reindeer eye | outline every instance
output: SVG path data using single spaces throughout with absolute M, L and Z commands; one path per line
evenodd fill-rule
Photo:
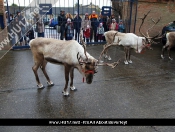
M 89 66 L 86 65 L 85 67 L 86 69 L 90 69 Z

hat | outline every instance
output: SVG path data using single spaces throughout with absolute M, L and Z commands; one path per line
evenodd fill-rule
M 112 19 L 112 21 L 117 21 L 114 19 Z
M 120 22 L 123 22 L 121 19 Z
M 5 14 L 9 12 L 7 11 L 5 11 Z
M 87 13 L 85 13 L 85 15 L 90 15 Z
M 102 23 L 98 24 L 101 26 L 104 24 Z
M 64 10 L 60 10 L 60 12 L 64 12 Z

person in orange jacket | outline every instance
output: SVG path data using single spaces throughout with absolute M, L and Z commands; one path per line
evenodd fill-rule
M 96 36 L 98 24 L 98 16 L 95 12 L 94 10 L 91 15 L 90 14 L 89 18 L 91 21 L 91 35 L 90 40 L 91 42 L 94 34 L 94 42 L 97 42 L 97 36 Z

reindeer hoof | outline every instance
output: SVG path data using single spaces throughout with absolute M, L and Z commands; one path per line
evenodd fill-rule
M 70 88 L 72 91 L 76 91 L 77 90 L 74 86 L 70 86 Z
M 173 58 L 169 57 L 170 60 L 173 60 Z
M 108 60 L 112 60 L 111 57 L 108 57 Z
M 67 90 L 66 92 L 64 91 L 62 92 L 64 96 L 69 96 L 69 92 Z
M 133 62 L 130 60 L 127 62 L 131 64 Z
M 107 54 L 106 56 L 105 54 L 104 58 L 108 58 Z
M 51 80 L 50 82 L 47 82 L 48 86 L 54 86 L 54 84 Z
M 161 53 L 161 58 L 164 59 L 164 57 Z
M 124 64 L 128 65 L 129 64 L 128 61 L 124 61 Z
M 36 86 L 40 89 L 44 88 L 45 87 L 41 84 L 40 84 Z

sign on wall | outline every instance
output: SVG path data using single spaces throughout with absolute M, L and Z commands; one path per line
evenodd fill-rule
M 39 4 L 39 7 L 43 9 L 41 11 L 40 9 L 40 14 L 43 15 L 51 15 L 52 13 L 52 4 Z
M 103 5 L 101 14 L 104 16 L 111 16 L 111 6 L 104 6 Z

